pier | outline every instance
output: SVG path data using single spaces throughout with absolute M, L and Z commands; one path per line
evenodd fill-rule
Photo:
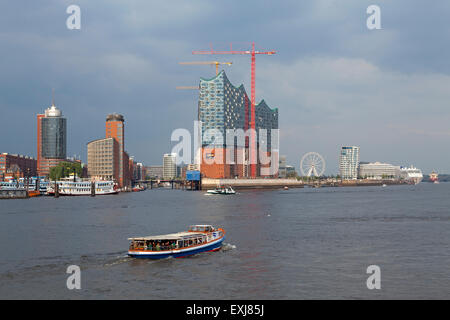
M 24 189 L 18 189 L 14 190 L 0 190 L 0 199 L 25 199 L 29 197 L 28 194 L 28 192 Z
M 165 180 L 144 180 L 140 181 L 135 185 L 140 186 L 144 186 L 149 189 L 160 188 L 166 187 L 170 186 L 170 189 L 188 189 L 192 186 L 191 185 L 188 181 L 181 179 L 174 179 L 170 180 L 169 179 Z

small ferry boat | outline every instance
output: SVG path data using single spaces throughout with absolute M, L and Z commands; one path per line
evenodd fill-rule
M 236 193 L 232 188 L 231 186 L 227 187 L 218 187 L 214 189 L 208 190 L 207 191 L 208 194 L 221 194 L 225 195 L 234 194 Z
M 57 181 L 58 187 L 58 191 L 60 196 L 87 196 L 92 195 L 92 183 L 89 181 L 75 181 L 77 182 L 69 181 Z M 95 190 L 95 195 L 106 195 L 117 194 L 118 192 L 117 184 L 113 181 L 96 181 L 94 186 Z M 55 195 L 55 185 L 56 184 L 52 183 L 47 189 L 47 195 Z
M 216 251 L 220 249 L 225 238 L 225 231 L 221 228 L 217 229 L 210 225 L 191 225 L 188 231 L 162 235 L 132 238 L 128 238 L 131 242 L 128 253 L 129 257 L 157 259 L 170 257 L 174 257 L 178 258 L 202 252 L 212 251 Z
M 136 186 L 132 188 L 132 192 L 138 192 L 143 191 L 146 189 L 142 186 Z

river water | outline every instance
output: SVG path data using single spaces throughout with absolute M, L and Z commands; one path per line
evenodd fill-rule
M 281 299 L 450 299 L 450 184 L 422 183 L 416 186 L 353 187 L 256 191 L 242 191 L 233 196 L 207 195 L 203 192 L 162 189 L 120 194 L 115 196 L 42 198 L 0 201 L 0 299 Z M 205 253 L 182 259 L 146 260 L 127 257 L 128 237 L 163 234 L 184 231 L 191 224 L 211 224 L 227 231 L 224 248 L 219 252 Z M 81 289 L 68 290 L 66 284 L 70 264 L 81 267 Z M 368 290 L 366 282 L 369 276 L 366 269 L 371 265 L 380 266 L 381 289 Z

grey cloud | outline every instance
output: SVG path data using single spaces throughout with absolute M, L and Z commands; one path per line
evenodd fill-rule
M 191 129 L 197 107 L 197 98 L 194 92 L 174 90 L 176 85 L 196 85 L 200 76 L 211 76 L 215 69 L 202 66 L 189 67 L 177 65 L 178 61 L 209 60 L 233 61 L 233 66 L 225 68 L 230 80 L 237 85 L 243 83 L 250 92 L 250 59 L 246 56 L 191 56 L 191 50 L 207 49 L 210 41 L 217 47 L 224 47 L 231 41 L 242 47 L 248 46 L 248 41 L 255 41 L 260 48 L 277 50 L 277 55 L 257 58 L 257 100 L 264 98 L 271 107 L 279 107 L 282 140 L 280 144 L 286 148 L 298 135 L 301 145 L 293 151 L 286 151 L 290 163 L 297 165 L 303 151 L 315 150 L 324 154 L 330 163 L 327 167 L 334 173 L 339 144 L 361 144 L 361 153 L 369 160 L 400 161 L 402 157 L 427 170 L 440 168 L 450 171 L 447 159 L 450 155 L 441 146 L 449 141 L 445 134 L 423 135 L 420 130 L 430 130 L 436 133 L 446 132 L 449 63 L 448 26 L 446 19 L 450 3 L 436 0 L 432 5 L 425 1 L 376 1 L 382 8 L 382 30 L 370 31 L 365 27 L 365 9 L 374 1 L 358 0 L 341 1 L 323 0 L 297 1 L 169 1 L 76 1 L 82 10 L 82 30 L 70 31 L 65 28 L 66 8 L 72 1 L 5 1 L 0 4 L 0 69 L 0 111 L 10 119 L 2 129 L 11 132 L 20 126 L 23 133 L 12 140 L 0 138 L 1 152 L 16 152 L 35 155 L 35 115 L 43 111 L 50 103 L 51 88 L 56 87 L 57 102 L 68 119 L 69 153 L 85 154 L 86 142 L 104 136 L 104 117 L 111 112 L 122 112 L 126 119 L 126 149 L 144 163 L 160 163 L 163 153 L 170 151 L 170 135 L 173 129 L 181 127 Z M 428 159 L 418 150 L 437 150 L 444 152 L 438 161 Z M 383 122 L 386 112 L 395 120 Z M 343 127 L 347 118 L 351 120 L 349 127 Z M 433 124 L 435 117 L 445 120 Z M 408 131 L 409 126 L 419 131 Z

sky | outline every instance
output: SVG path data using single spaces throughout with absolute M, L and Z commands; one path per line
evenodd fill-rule
M 215 73 L 215 67 L 178 65 L 183 61 L 208 61 L 213 60 L 234 62 L 231 66 L 223 66 L 231 82 L 237 87 L 242 83 L 250 94 L 250 57 L 246 55 L 192 56 L 193 50 L 228 49 L 231 42 L 236 49 L 248 50 L 254 40 L 258 50 L 274 50 L 277 54 L 271 56 L 259 55 L 256 59 L 256 101 L 265 100 L 270 107 L 279 109 L 280 153 L 287 156 L 287 163 L 298 168 L 301 157 L 311 151 L 320 153 L 326 161 L 326 174 L 337 174 L 340 146 L 360 146 L 360 160 L 385 162 L 397 165 L 415 165 L 427 173 L 436 170 L 441 173 L 450 173 L 450 63 L 450 44 L 449 1 L 375 0 L 234 1 L 180 0 L 167 1 L 133 0 L 54 0 L 30 1 L 0 1 L 0 114 L 1 120 L 0 152 L 17 153 L 36 157 L 36 115 L 51 105 L 53 87 L 55 91 L 55 103 L 67 119 L 68 156 L 77 155 L 86 162 L 86 143 L 105 136 L 105 117 L 115 111 L 125 116 L 125 149 L 139 162 L 149 165 L 160 165 L 164 153 L 170 152 L 175 143 L 170 141 L 174 129 L 185 128 L 193 132 L 193 122 L 197 116 L 198 91 L 192 90 L 176 90 L 175 86 L 195 86 L 201 77 L 211 78 Z M 366 23 L 368 6 L 374 4 L 381 8 L 381 29 L 369 30 Z M 65 11 L 73 3 L 81 8 L 81 29 L 67 29 L 66 22 L 70 15 Z

